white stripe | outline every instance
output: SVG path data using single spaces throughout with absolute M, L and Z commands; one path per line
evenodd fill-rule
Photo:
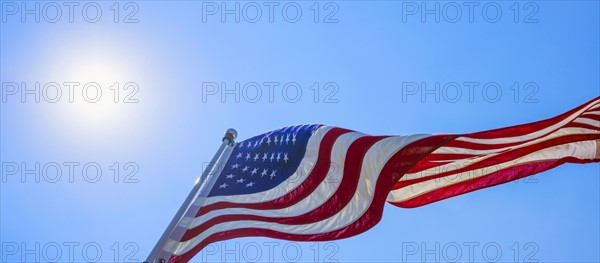
M 504 150 L 509 149 L 516 146 L 511 146 L 502 148 L 487 150 L 478 150 L 474 149 L 457 147 L 451 146 L 444 146 L 435 150 L 433 153 L 438 154 L 463 154 L 478 155 L 494 153 Z
M 441 154 L 468 154 L 477 155 L 494 153 L 510 149 L 513 149 L 527 145 L 533 142 L 539 141 L 545 138 L 550 138 L 557 137 L 552 134 L 556 134 L 562 130 L 568 130 L 568 132 L 564 132 L 561 134 L 565 134 L 572 133 L 570 134 L 585 133 L 585 132 L 592 133 L 597 133 L 597 131 L 585 128 L 577 128 L 570 127 L 566 128 L 562 128 L 556 131 L 545 136 L 543 136 L 529 142 L 501 148 L 486 150 L 480 150 L 468 148 L 459 147 L 451 146 L 444 146 L 437 149 L 432 153 Z
M 388 196 L 387 201 L 392 202 L 400 202 L 405 201 L 431 191 L 459 183 L 464 181 L 481 177 L 498 171 L 507 168 L 530 162 L 538 162 L 548 160 L 553 160 L 571 156 L 580 159 L 594 159 L 596 145 L 594 140 L 590 140 L 559 145 L 543 149 L 517 159 L 509 161 L 488 167 L 481 168 L 447 176 L 442 178 L 424 181 L 391 191 Z
M 301 161 L 296 170 L 289 178 L 282 182 L 279 186 L 261 193 L 260 198 L 256 198 L 255 194 L 250 194 L 230 196 L 218 196 L 206 198 L 205 206 L 219 202 L 251 203 L 271 201 L 290 192 L 303 182 L 312 170 L 317 160 L 321 142 L 323 138 L 334 127 L 322 126 L 315 130 L 313 135 L 309 139 L 304 157 Z M 202 204 L 202 200 L 199 199 L 194 201 L 194 205 Z
M 445 153 L 468 154 L 487 154 L 483 156 L 473 158 L 461 159 L 445 164 L 414 173 L 406 173 L 399 181 L 403 181 L 433 176 L 445 172 L 461 169 L 469 165 L 497 155 L 502 151 L 509 149 L 513 150 L 539 143 L 555 138 L 567 135 L 576 134 L 596 134 L 600 133 L 599 131 L 585 128 L 562 128 L 549 135 L 523 144 L 494 150 L 472 150 L 461 148 L 452 147 L 442 147 L 432 153 Z M 446 150 L 447 148 L 451 148 L 452 149 Z M 463 149 L 462 152 L 458 150 Z
M 247 221 L 235 221 L 218 224 L 210 228 L 206 231 L 190 240 L 182 242 L 171 240 L 168 241 L 164 249 L 172 254 L 179 255 L 186 253 L 210 235 L 221 232 L 242 228 L 258 228 L 272 230 L 284 233 L 308 235 L 312 234 L 325 233 L 337 230 L 349 225 L 361 217 L 371 204 L 373 197 L 377 179 L 381 170 L 390 157 L 407 144 L 426 137 L 428 135 L 411 135 L 413 136 L 391 137 L 380 140 L 369 149 L 363 159 L 356 192 L 352 199 L 341 211 L 329 218 L 317 222 L 300 225 L 289 225 L 249 220 Z
M 587 114 L 600 115 L 600 111 L 589 111 L 587 112 L 585 113 Z
M 231 208 L 214 210 L 197 218 L 183 218 L 179 225 L 185 228 L 193 228 L 197 227 L 203 223 L 219 216 L 240 214 L 245 215 L 253 215 L 278 218 L 281 217 L 291 217 L 301 215 L 311 211 L 325 203 L 335 192 L 341 183 L 345 164 L 346 155 L 351 144 L 358 139 L 366 135 L 356 132 L 351 132 L 340 136 L 336 141 L 333 146 L 331 154 L 331 164 L 323 183 L 319 184 L 315 191 L 296 204 L 292 206 L 280 209 L 265 210 L 242 208 Z M 262 193 L 256 193 L 256 198 L 261 198 Z
M 599 127 L 600 129 L 600 121 L 595 120 L 583 117 L 581 117 L 577 119 L 573 122 L 587 124 L 595 127 Z
M 512 143 L 529 140 L 543 136 L 548 133 L 568 123 L 579 116 L 588 109 L 592 105 L 587 105 L 587 106 L 574 113 L 568 117 L 553 125 L 541 130 L 536 131 L 530 134 L 512 137 L 499 138 L 487 139 L 478 139 L 470 138 L 465 136 L 457 138 L 457 140 L 476 143 L 481 144 L 499 144 Z

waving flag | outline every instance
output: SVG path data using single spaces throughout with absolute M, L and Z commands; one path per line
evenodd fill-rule
M 566 162 L 583 163 L 599 161 L 597 149 L 600 138 L 600 97 L 592 101 L 557 117 L 543 121 L 496 130 L 460 135 L 372 136 L 346 129 L 321 125 L 302 125 L 278 129 L 235 144 L 224 165 L 211 181 L 206 195 L 196 198 L 161 250 L 161 256 L 171 262 L 187 262 L 209 243 L 238 237 L 259 236 L 298 241 L 319 241 L 341 239 L 362 233 L 379 222 L 386 201 L 400 207 L 416 207 L 479 189 L 511 181 L 546 170 Z

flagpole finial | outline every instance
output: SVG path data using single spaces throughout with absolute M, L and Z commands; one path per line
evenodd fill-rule
M 224 135 L 223 140 L 223 141 L 227 140 L 228 141 L 230 146 L 232 146 L 234 142 L 234 141 L 237 137 L 237 131 L 234 129 L 231 128 L 227 129 Z

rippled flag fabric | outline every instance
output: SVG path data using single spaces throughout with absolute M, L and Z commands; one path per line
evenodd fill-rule
M 596 140 L 600 140 L 600 97 L 569 112 L 548 120 L 489 131 L 457 135 L 372 136 L 346 129 L 322 125 L 300 125 L 279 129 L 236 143 L 222 170 L 215 179 L 207 196 L 196 199 L 160 253 L 171 262 L 186 262 L 210 243 L 239 237 L 259 236 L 298 241 L 320 241 L 341 239 L 359 234 L 369 229 L 379 222 L 386 201 L 400 207 L 417 207 L 447 198 L 532 175 L 567 162 L 578 163 L 598 162 L 596 155 Z

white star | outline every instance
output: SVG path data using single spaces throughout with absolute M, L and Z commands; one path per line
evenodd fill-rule
M 257 172 L 258 170 L 259 169 L 255 167 L 251 172 L 251 175 L 255 175 Z
M 226 176 L 227 179 L 231 179 L 236 176 L 233 174 L 229 174 L 227 175 Z
M 245 158 L 247 162 L 251 157 L 251 154 L 249 153 L 248 152 Z
M 261 172 L 261 177 L 267 175 L 268 171 L 268 169 L 264 169 L 262 173 Z
M 240 142 L 239 144 L 239 148 L 243 147 L 244 143 L 245 142 Z
M 276 154 L 272 153 L 270 158 L 269 158 L 272 163 L 275 158 L 275 155 Z
M 252 143 L 249 141 L 247 144 L 247 148 L 248 148 L 252 147 Z
M 266 153 L 264 153 L 264 155 L 262 159 L 263 161 L 264 162 L 268 157 L 267 158 L 268 154 Z
M 287 164 L 288 159 L 289 161 L 287 153 L 284 153 L 284 157 L 283 159 Z
M 256 183 L 253 182 L 249 182 L 251 183 L 246 184 L 246 187 L 251 187 Z
M 249 167 L 247 166 L 245 166 L 242 170 L 242 172 L 244 172 L 248 171 Z
M 236 183 L 242 183 L 246 180 L 243 178 L 241 178 L 237 180 Z
M 271 179 L 273 179 L 276 175 L 276 170 L 273 170 L 271 174 L 270 175 Z
M 259 155 L 260 154 L 256 153 L 253 159 L 255 161 L 259 159 Z
M 275 134 L 274 138 L 275 137 L 274 141 L 275 145 L 276 145 L 278 141 L 278 138 Z
M 267 140 L 266 142 L 269 146 L 271 142 L 272 142 L 270 138 L 271 137 L 267 137 Z
M 236 155 L 236 159 L 238 159 L 242 157 L 243 155 L 243 153 L 239 152 L 237 156 Z
M 222 189 L 227 187 L 229 185 L 226 183 L 222 183 L 224 184 L 219 185 L 219 189 Z
M 292 141 L 294 145 L 295 145 L 297 133 L 295 133 L 291 136 L 293 136 Z
M 284 136 L 282 135 L 281 134 L 280 145 L 282 145 L 284 140 Z
M 290 139 L 290 134 L 286 134 L 286 141 L 285 139 L 286 145 L 289 143 Z
M 239 164 L 237 163 L 233 165 L 232 164 L 232 169 L 235 169 L 239 167 Z
M 276 159 L 278 163 L 281 158 L 281 153 L 278 152 Z
M 255 141 L 254 146 L 255 147 L 257 147 L 259 143 L 259 141 Z

